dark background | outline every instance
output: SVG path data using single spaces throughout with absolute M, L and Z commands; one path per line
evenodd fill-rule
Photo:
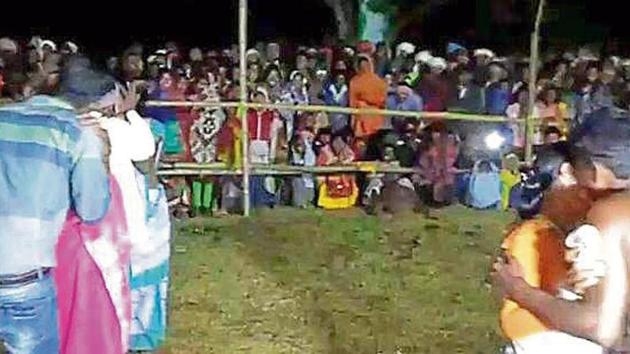
M 237 0 L 186 0 L 168 1 L 127 0 L 91 1 L 84 0 L 32 1 L 2 0 L 0 6 L 0 36 L 9 35 L 23 40 L 35 34 L 59 40 L 72 39 L 91 54 L 104 57 L 119 51 L 134 41 L 139 41 L 153 48 L 168 40 L 174 40 L 186 46 L 198 45 L 204 47 L 226 46 L 237 41 Z M 468 45 L 485 44 L 508 50 L 516 48 L 527 50 L 532 8 L 530 0 L 452 0 L 432 9 L 427 16 L 402 29 L 399 38 L 407 39 L 430 46 L 443 46 L 447 39 L 457 39 Z M 628 17 L 620 1 L 608 0 L 548 0 L 551 7 L 545 29 L 545 44 L 572 45 L 590 42 L 610 43 L 621 42 L 620 48 L 630 33 Z M 282 39 L 287 42 L 318 43 L 327 35 L 336 33 L 335 22 L 332 12 L 321 0 L 250 0 L 249 18 L 251 43 L 259 40 Z M 507 24 L 493 11 L 492 4 L 504 4 L 510 8 L 514 16 Z

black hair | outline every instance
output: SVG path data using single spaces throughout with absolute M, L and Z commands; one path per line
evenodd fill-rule
M 557 136 L 562 136 L 562 133 L 557 127 L 553 126 L 549 126 L 551 127 L 547 127 L 544 132 L 544 136 L 548 136 L 554 134 L 559 135 Z
M 484 173 L 489 173 L 493 171 L 492 165 L 490 161 L 484 159 L 479 162 L 478 167 L 479 172 Z
M 580 171 L 592 173 L 594 177 L 596 170 L 595 164 L 589 151 L 581 147 L 576 146 L 568 142 L 558 142 L 542 149 L 537 155 L 535 163 L 535 167 L 538 172 L 548 174 L 555 179 L 559 175 L 561 166 L 567 162 L 576 171 Z
M 264 69 L 260 79 L 262 79 L 266 80 L 273 71 L 277 71 L 279 74 L 279 79 L 284 82 L 284 76 L 279 66 L 275 64 L 268 64 Z
M 357 65 L 360 66 L 363 62 L 367 62 L 370 63 L 370 59 L 365 56 L 359 56 L 357 61 Z

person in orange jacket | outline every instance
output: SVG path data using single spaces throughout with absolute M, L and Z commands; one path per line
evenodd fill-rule
M 375 74 L 372 60 L 367 54 L 359 55 L 358 64 L 358 73 L 350 82 L 350 105 L 352 108 L 367 109 L 383 109 L 386 104 L 388 86 L 385 81 Z M 352 121 L 353 130 L 356 138 L 364 140 L 373 135 L 383 127 L 384 117 L 379 115 L 354 115 Z

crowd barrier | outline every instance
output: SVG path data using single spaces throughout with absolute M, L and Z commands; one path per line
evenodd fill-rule
M 242 132 L 243 148 L 244 152 L 240 167 L 235 169 L 223 164 L 165 163 L 161 164 L 158 171 L 158 175 L 163 177 L 190 176 L 242 176 L 244 191 L 243 195 L 245 216 L 249 216 L 249 176 L 254 175 L 294 176 L 306 173 L 316 175 L 321 175 L 339 173 L 356 173 L 373 174 L 384 173 L 411 174 L 421 172 L 416 168 L 406 168 L 378 163 L 357 163 L 341 166 L 321 166 L 313 167 L 278 165 L 263 165 L 249 164 L 247 150 L 249 144 L 246 123 Z M 352 115 L 370 115 L 407 117 L 428 120 L 447 120 L 470 121 L 484 123 L 504 123 L 519 124 L 525 126 L 528 132 L 527 137 L 531 136 L 531 129 L 534 119 L 511 120 L 504 116 L 481 115 L 475 114 L 451 112 L 417 112 L 376 109 L 361 109 L 346 107 L 307 105 L 265 104 L 245 102 L 201 102 L 179 101 L 149 101 L 145 103 L 149 107 L 179 107 L 202 108 L 236 108 L 239 119 L 244 120 L 248 109 L 266 109 L 287 111 L 338 113 Z M 531 139 L 527 138 L 527 143 L 531 144 Z

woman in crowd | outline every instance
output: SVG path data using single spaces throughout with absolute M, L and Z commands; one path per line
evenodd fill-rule
M 355 205 L 359 194 L 359 192 L 354 175 L 344 174 L 328 175 L 319 178 L 319 190 L 318 206 L 327 209 L 340 209 L 349 208 Z M 347 142 L 345 137 L 339 135 L 335 136 L 330 139 L 328 135 L 323 134 L 319 137 L 322 144 L 317 160 L 317 166 L 341 166 L 351 164 L 355 159 L 355 154 Z
M 536 104 L 539 116 L 543 119 L 543 126 L 553 126 L 559 128 L 563 133 L 567 133 L 567 119 L 568 121 L 567 105 L 561 101 L 558 91 L 553 87 L 547 87 L 541 94 Z
M 349 103 L 352 108 L 366 109 L 383 109 L 386 105 L 388 87 L 385 81 L 375 74 L 372 60 L 369 55 L 361 54 L 358 59 L 358 73 L 350 80 Z M 385 116 L 377 115 L 356 114 L 352 116 L 352 127 L 355 139 L 355 149 L 359 154 L 359 158 L 361 158 L 368 144 L 368 140 L 380 130 L 383 126 Z
M 265 80 L 264 85 L 266 89 L 269 94 L 269 99 L 271 103 L 281 103 L 284 91 L 283 78 L 279 67 L 274 64 L 269 64 L 265 70 L 264 76 Z
M 436 122 L 427 127 L 426 131 L 429 135 L 429 145 L 421 152 L 420 161 L 421 174 L 428 183 L 425 189 L 425 199 L 431 204 L 438 206 L 444 206 L 449 205 L 453 202 L 456 172 L 455 164 L 458 154 L 458 147 L 457 138 L 448 132 L 446 125 L 442 122 Z
M 291 164 L 297 166 L 312 167 L 316 165 L 316 155 L 314 149 L 314 133 L 310 130 L 306 130 L 296 135 L 291 145 Z M 312 175 L 306 173 L 300 176 L 292 178 L 292 198 L 293 206 L 301 208 L 307 208 L 313 205 L 315 194 L 315 182 Z
M 275 160 L 278 141 L 278 134 L 280 127 L 280 122 L 277 112 L 266 109 L 249 109 L 247 116 L 247 121 L 249 132 L 249 154 L 251 163 L 256 164 L 270 164 Z M 272 177 L 260 176 L 252 176 L 250 184 L 250 194 L 253 207 L 267 206 L 271 207 L 276 204 L 275 191 L 276 193 L 275 183 Z M 268 94 L 265 89 L 259 88 L 252 94 L 252 101 L 259 104 L 268 103 Z
M 327 106 L 342 107 L 347 107 L 349 102 L 348 89 L 347 80 L 343 73 L 338 73 L 333 82 L 329 83 L 324 92 L 325 102 Z M 333 134 L 338 134 L 347 131 L 350 127 L 349 115 L 342 113 L 330 113 L 330 123 Z
M 308 80 L 301 71 L 295 70 L 289 75 L 289 83 L 283 95 L 282 103 L 289 105 L 309 105 L 310 101 L 308 93 Z M 281 111 L 281 114 L 285 121 L 285 128 L 287 140 L 291 140 L 295 132 L 294 130 L 296 117 L 300 115 L 301 112 L 286 110 L 288 111 Z
M 164 140 L 164 154 L 181 160 L 181 156 L 185 151 L 184 147 L 181 127 L 177 117 L 177 110 L 170 107 L 151 107 L 146 110 L 146 115 L 153 118 L 152 125 L 152 129 L 155 135 Z M 148 94 L 150 99 L 168 101 L 176 100 L 178 98 L 176 77 L 168 70 L 162 69 L 159 78 L 157 88 Z
M 131 315 L 131 303 L 129 281 L 130 251 L 131 245 L 129 237 L 123 197 L 117 178 L 112 174 L 110 178 L 110 188 L 111 200 L 108 213 L 98 224 L 88 224 L 81 222 L 80 218 L 71 212 L 68 216 L 56 247 L 57 265 L 55 273 L 58 300 L 60 339 L 60 354 L 80 354 L 84 353 L 105 354 L 125 354 L 129 348 L 129 342 Z M 107 169 L 111 172 L 110 140 L 107 132 L 98 127 L 98 123 L 90 119 L 95 125 L 84 129 L 96 129 L 105 146 Z
M 221 109 L 216 109 L 206 108 L 201 110 L 191 129 L 191 135 L 192 157 L 194 162 L 201 164 L 210 164 L 217 161 L 217 143 L 219 131 L 225 120 L 225 112 Z M 214 196 L 214 178 L 203 177 L 192 182 L 192 201 L 193 213 L 197 215 L 200 213 L 208 213 L 212 211 Z
M 192 116 L 194 120 L 191 128 L 189 144 L 191 148 L 191 155 L 192 161 L 202 164 L 208 164 L 216 162 L 218 154 L 217 149 L 218 138 L 219 132 L 225 120 L 225 112 L 220 108 L 206 107 L 192 110 Z M 192 209 L 193 215 L 198 215 L 201 213 L 209 213 L 213 210 L 215 185 L 213 177 L 201 177 L 192 181 Z M 197 83 L 199 92 L 193 100 L 208 102 L 218 102 L 220 99 L 218 93 L 218 84 L 213 73 L 208 73 L 209 80 L 201 80 Z
M 242 129 L 241 121 L 238 116 L 236 108 L 228 108 L 226 111 L 226 120 L 219 132 L 218 139 L 218 151 L 219 161 L 224 162 L 230 168 L 240 168 L 242 160 L 242 139 L 241 135 Z M 221 201 L 219 211 L 219 215 L 226 215 L 231 212 L 238 213 L 241 209 L 241 201 L 242 191 L 239 186 L 239 182 L 234 176 L 223 176 L 220 178 L 221 190 Z

